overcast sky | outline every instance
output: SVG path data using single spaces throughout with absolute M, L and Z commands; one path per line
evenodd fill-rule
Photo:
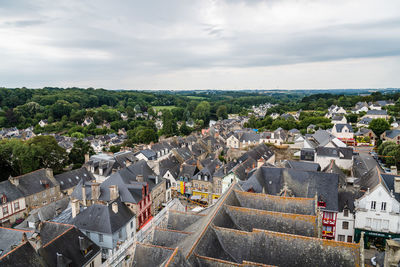
M 0 86 L 13 87 L 73 86 L 118 89 L 216 89 L 371 88 L 400 87 L 400 0 L 337 0 L 333 1 L 295 0 L 241 1 L 175 0 L 143 1 L 121 0 L 0 0 Z

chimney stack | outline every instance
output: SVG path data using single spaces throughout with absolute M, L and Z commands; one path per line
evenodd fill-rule
M 110 197 L 110 201 L 116 200 L 119 196 L 118 186 L 116 185 L 113 185 L 109 186 Z
M 54 178 L 53 174 L 53 170 L 51 168 L 47 168 L 45 169 L 46 173 L 46 176 L 49 178 Z
M 115 201 L 113 204 L 112 202 L 112 209 L 114 213 L 118 213 L 118 205 Z
M 40 235 L 39 233 L 35 233 L 30 237 L 29 241 L 33 248 L 37 251 L 41 248 L 42 244 Z
M 10 176 L 9 179 L 10 182 L 15 186 L 19 186 L 19 181 L 18 177 L 14 177 Z
M 78 199 L 75 199 L 71 200 L 72 216 L 72 218 L 74 218 L 78 215 L 80 211 L 80 206 L 79 201 Z
M 394 180 L 394 192 L 396 193 L 400 193 L 400 177 L 395 177 Z
M 139 182 L 143 182 L 144 180 L 143 174 L 142 176 L 141 174 L 136 176 L 136 180 Z
M 82 188 L 82 197 L 83 205 L 86 206 L 87 206 L 86 195 L 86 189 L 85 184 L 83 181 Z
M 100 184 L 96 182 L 94 182 L 94 184 L 93 182 L 91 186 L 92 194 L 92 199 L 94 200 L 98 200 L 100 196 Z

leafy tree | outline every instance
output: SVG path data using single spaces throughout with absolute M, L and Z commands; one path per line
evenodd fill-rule
M 66 150 L 58 146 L 57 142 L 53 136 L 36 136 L 26 142 L 28 146 L 34 161 L 39 165 L 38 168 L 52 168 L 54 172 L 61 172 L 67 161 L 67 155 Z
M 184 135 L 189 135 L 191 133 L 191 129 L 186 125 L 186 122 L 185 122 L 181 125 L 180 130 L 179 128 L 181 134 Z
M 73 147 L 70 152 L 68 157 L 70 163 L 74 164 L 74 166 L 79 167 L 85 162 L 85 155 L 87 154 L 91 155 L 95 154 L 94 150 L 91 146 L 89 142 L 85 142 L 85 141 L 81 139 L 77 139 L 79 140 L 75 141 Z
M 210 105 L 208 102 L 204 101 L 201 101 L 196 107 L 193 114 L 196 119 L 203 120 L 204 122 L 208 122 L 209 121 L 210 113 Z
M 228 117 L 227 107 L 224 105 L 222 105 L 217 108 L 216 115 L 218 119 L 227 119 Z
M 374 119 L 370 122 L 369 127 L 379 138 L 381 134 L 387 130 L 391 129 L 390 128 L 390 126 L 386 119 L 381 118 L 377 118 L 379 119 Z

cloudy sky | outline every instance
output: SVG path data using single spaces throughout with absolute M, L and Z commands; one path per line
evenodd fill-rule
M 247 0 L 210 1 L 206 0 L 161 0 L 157 1 L 99 0 L 0 0 L 0 86 L 13 87 L 73 86 L 118 89 L 235 89 L 250 88 L 254 89 L 329 88 L 373 88 L 400 87 L 400 0 L 337 0 L 333 1 L 299 0 L 269 0 L 265 1 Z

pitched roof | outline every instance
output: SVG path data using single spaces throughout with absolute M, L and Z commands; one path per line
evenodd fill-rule
M 244 191 L 252 190 L 257 193 L 264 192 L 268 194 L 275 195 L 286 194 L 298 197 L 305 197 L 312 198 L 317 194 L 319 199 L 326 202 L 326 209 L 332 211 L 338 211 L 338 205 L 337 194 L 339 179 L 338 175 L 334 173 L 329 173 L 306 171 L 293 169 L 277 168 L 271 168 L 262 166 L 246 181 L 241 185 Z
M 392 129 L 394 130 L 389 130 L 385 131 L 386 138 L 387 137 L 391 139 L 394 139 L 400 135 L 400 130 L 396 129 Z
M 331 157 L 335 158 L 346 159 L 351 160 L 353 157 L 353 148 L 351 147 L 340 147 L 336 148 L 328 147 L 318 147 L 317 146 L 316 151 L 317 156 Z
M 307 171 L 321 171 L 321 168 L 319 164 L 317 163 L 312 162 L 300 161 L 287 160 L 284 164 L 285 168 L 289 168 Z
M 36 171 L 23 175 L 16 177 L 11 178 L 14 179 L 18 179 L 19 183 L 17 187 L 22 193 L 25 196 L 29 196 L 40 192 L 46 189 L 45 183 L 46 184 L 48 184 L 48 188 L 52 188 L 58 185 L 58 184 L 55 180 L 49 179 L 49 178 L 46 173 L 46 169 L 41 169 Z
M 367 115 L 387 115 L 387 111 L 385 110 L 368 110 L 366 114 Z
M 67 230 L 63 232 L 57 232 L 58 236 L 50 242 L 43 246 L 39 249 L 39 253 L 43 258 L 49 266 L 58 266 L 60 261 L 60 260 L 67 261 L 74 266 L 84 266 L 91 261 L 94 257 L 100 253 L 100 248 L 78 229 L 72 226 Z M 54 225 L 57 223 L 45 223 Z M 41 238 L 43 235 L 41 229 Z
M 6 267 L 23 267 L 27 266 L 34 267 L 45 267 L 46 265 L 44 261 L 36 252 L 29 242 L 26 241 L 18 246 L 7 254 L 0 256 L 0 265 Z
M 94 204 L 88 207 L 77 215 L 74 219 L 72 223 L 80 229 L 84 230 L 93 231 L 101 233 L 110 234 L 116 233 L 119 229 L 128 223 L 134 216 L 131 210 L 118 199 L 114 203 L 118 204 L 118 211 L 116 214 L 112 209 L 112 204 L 108 205 Z
M 346 126 L 348 128 L 350 133 L 354 132 L 353 131 L 353 129 L 351 125 L 349 124 L 335 124 L 334 127 L 338 133 L 341 133 Z
M 87 169 L 83 167 L 81 168 L 59 174 L 54 176 L 55 179 L 59 182 L 61 191 L 62 190 L 66 190 L 75 186 L 79 183 L 80 180 L 84 181 L 84 182 L 92 180 L 96 180 L 92 173 L 87 170 Z
M 7 180 L 0 182 L 0 196 L 3 195 L 5 195 L 7 199 L 7 201 L 13 201 L 18 199 L 24 197 L 21 191 L 8 180 Z

